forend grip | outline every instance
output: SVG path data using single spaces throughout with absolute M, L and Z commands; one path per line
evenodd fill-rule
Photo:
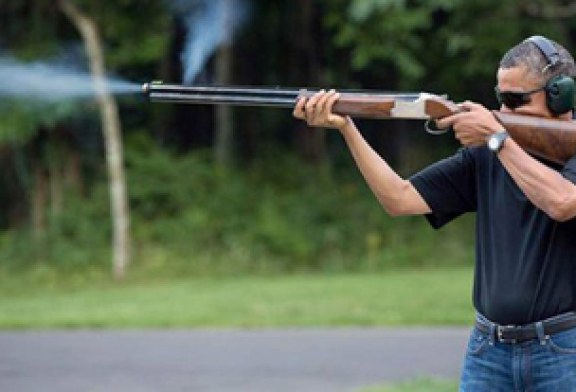
M 390 119 L 390 118 L 423 120 L 443 118 L 458 112 L 461 110 L 455 103 L 442 96 L 426 93 L 385 93 L 363 92 L 342 92 L 339 99 L 335 103 L 333 107 L 333 111 L 338 114 L 361 118 L 380 119 Z M 303 90 L 299 92 L 298 99 L 303 97 L 310 98 L 317 92 L 311 91 Z

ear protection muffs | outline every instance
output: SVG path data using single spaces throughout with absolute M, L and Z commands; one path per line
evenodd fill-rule
M 563 114 L 573 110 L 574 106 L 575 82 L 573 78 L 565 75 L 558 75 L 550 79 L 546 84 L 545 88 L 547 105 L 550 111 L 555 115 Z M 553 68 L 561 64 L 560 54 L 550 40 L 542 36 L 532 36 L 526 40 L 535 45 L 545 57 L 548 64 L 541 72 L 545 72 L 548 68 Z

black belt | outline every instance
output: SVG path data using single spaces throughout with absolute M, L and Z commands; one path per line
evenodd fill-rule
M 538 338 L 537 323 L 533 323 L 524 325 L 500 325 L 493 323 L 481 317 L 477 317 L 475 325 L 478 330 L 485 334 L 489 335 L 494 334 L 493 339 L 499 342 L 514 344 Z M 576 312 L 569 312 L 541 321 L 542 324 L 544 337 L 553 335 L 571 328 L 576 327 Z

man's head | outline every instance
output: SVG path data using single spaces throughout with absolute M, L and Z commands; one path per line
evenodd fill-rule
M 543 37 L 536 36 L 525 40 L 508 51 L 501 60 L 498 75 L 498 83 L 497 90 L 501 103 L 501 110 L 544 116 L 555 116 L 570 117 L 574 98 L 574 78 L 576 74 L 576 67 L 573 58 L 568 51 L 558 44 Z

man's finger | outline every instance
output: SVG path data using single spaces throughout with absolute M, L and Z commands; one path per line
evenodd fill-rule
M 305 119 L 305 104 L 307 100 L 307 98 L 306 97 L 302 97 L 298 99 L 298 100 L 293 111 L 293 116 L 299 119 Z
M 451 127 L 455 120 L 454 116 L 450 116 L 439 119 L 438 119 L 434 122 L 436 122 L 436 127 L 439 129 L 446 129 Z
M 321 96 L 321 95 L 320 91 L 311 97 L 305 105 L 305 110 L 308 115 L 312 114 L 316 109 L 317 103 Z
M 447 128 L 454 127 L 454 124 L 463 121 L 463 119 L 469 115 L 469 110 L 464 111 L 456 113 L 438 120 L 437 118 L 436 123 L 437 127 L 441 129 L 445 129 Z
M 324 112 L 326 108 L 326 104 L 327 96 L 326 92 L 323 88 L 319 93 L 319 97 L 318 101 L 316 105 L 316 109 L 318 113 L 322 113 Z
M 341 96 L 342 95 L 334 90 L 329 90 L 328 95 L 326 103 L 326 110 L 330 111 L 331 112 L 333 111 L 333 107 L 336 102 Z
M 462 103 L 461 103 L 458 105 L 461 109 L 465 111 L 469 111 L 477 109 L 483 108 L 483 106 L 477 103 L 470 101 L 466 101 Z

